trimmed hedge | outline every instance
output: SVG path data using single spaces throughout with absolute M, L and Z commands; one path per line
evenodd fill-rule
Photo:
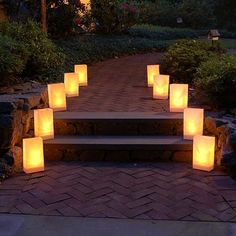
M 220 57 L 213 57 L 206 61 L 201 63 L 195 75 L 194 83 L 196 87 L 198 93 L 204 102 L 208 103 L 212 106 L 219 108 L 228 108 L 235 107 L 236 101 L 236 55 L 225 55 Z
M 141 25 L 136 25 L 134 26 L 128 30 L 128 34 L 134 37 L 142 37 L 151 39 L 162 40 L 168 40 L 181 39 L 188 38 L 190 39 L 199 37 L 198 36 L 198 34 L 193 30 L 185 28 L 178 28 L 162 27 L 154 25 L 143 24 Z

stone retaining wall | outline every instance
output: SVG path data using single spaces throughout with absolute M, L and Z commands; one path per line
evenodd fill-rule
M 33 120 L 33 110 L 35 109 L 48 107 L 48 97 L 46 88 L 36 88 L 26 92 L 22 92 L 17 94 L 8 94 L 0 95 L 0 156 L 3 158 L 0 158 L 0 178 L 5 178 L 6 173 L 13 169 L 16 171 L 22 171 L 22 139 L 25 138 L 33 137 L 34 133 L 32 128 Z

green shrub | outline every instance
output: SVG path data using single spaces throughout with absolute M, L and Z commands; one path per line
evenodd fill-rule
M 130 29 L 128 31 L 129 34 L 134 37 L 141 37 L 159 40 L 170 40 L 188 38 L 197 38 L 198 36 L 194 30 L 182 28 L 178 28 L 162 27 L 154 25 L 142 24 L 140 25 L 136 25 L 134 26 Z
M 26 62 L 28 58 L 28 53 L 27 49 L 25 49 L 23 45 L 21 45 L 11 38 L 4 36 L 0 35 L 0 85 L 5 85 L 10 84 L 15 81 L 14 80 L 14 75 L 22 73 L 25 68 Z
M 133 4 L 128 2 L 117 0 L 91 0 L 91 14 L 94 19 L 95 19 L 96 23 L 96 28 L 97 32 L 100 32 L 106 34 L 118 33 L 126 31 L 126 30 L 137 22 L 138 16 L 138 11 L 137 7 Z
M 6 22 L 0 24 L 0 33 L 11 38 L 24 47 L 29 53 L 27 62 L 25 68 L 24 72 L 31 75 L 34 74 L 39 74 L 49 69 L 56 68 L 59 66 L 61 66 L 64 61 L 64 56 L 50 39 L 48 39 L 46 34 L 42 32 L 39 26 L 35 22 L 29 21 L 24 24 L 16 23 L 12 23 Z
M 192 83 L 194 75 L 198 67 L 202 62 L 207 60 L 216 54 L 220 54 L 224 52 L 224 50 L 220 44 L 218 43 L 212 46 L 210 42 L 203 41 L 197 40 L 180 40 L 171 46 L 167 52 L 162 59 L 162 68 L 163 72 L 169 74 L 174 82 Z
M 206 61 L 201 64 L 196 73 L 194 83 L 196 87 L 198 93 L 203 100 L 209 104 L 216 107 L 222 107 L 226 108 L 235 107 L 236 101 L 236 55 L 225 55 L 221 57 L 213 57 Z

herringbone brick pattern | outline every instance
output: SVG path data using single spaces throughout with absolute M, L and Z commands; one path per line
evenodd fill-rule
M 17 176 L 5 181 L 0 187 L 0 212 L 32 214 L 41 215 L 52 215 L 75 216 L 98 217 L 150 219 L 188 220 L 205 221 L 236 221 L 236 183 L 221 170 L 216 170 L 210 173 L 193 170 L 190 165 L 173 163 L 132 164 L 72 163 L 60 163 L 48 165 L 46 172 L 29 175 L 23 175 Z
M 119 111 L 126 112 L 124 111 L 153 112 L 164 112 L 168 107 L 168 100 L 152 100 L 152 89 L 147 87 L 146 79 L 147 75 L 146 68 L 147 64 L 156 64 L 160 62 L 161 53 L 151 53 L 149 54 L 139 55 L 123 57 L 118 59 L 113 59 L 95 64 L 96 65 L 89 66 L 88 73 L 89 83 L 88 87 L 80 87 L 80 96 L 78 97 L 68 99 L 68 110 L 73 111 L 98 112 Z

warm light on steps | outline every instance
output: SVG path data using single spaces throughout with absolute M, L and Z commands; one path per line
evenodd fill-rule
M 213 169 L 214 167 L 215 138 L 197 135 L 202 133 L 203 121 L 203 109 L 190 110 L 193 108 L 188 108 L 188 84 L 171 84 L 169 89 L 169 75 L 160 75 L 159 65 L 148 65 L 147 68 L 148 86 L 153 88 L 153 97 L 160 99 L 167 99 L 170 92 L 170 99 L 169 103 L 171 112 L 184 112 L 184 138 L 189 139 L 193 139 L 193 168 L 209 171 Z M 75 73 L 65 73 L 65 83 L 51 84 L 48 85 L 49 106 L 55 111 L 66 111 L 66 94 L 69 96 L 76 96 L 79 92 L 77 93 L 79 86 L 87 86 L 88 82 L 87 73 L 87 65 L 75 65 Z M 26 139 L 23 140 L 23 152 L 24 172 L 29 173 L 45 170 L 44 169 L 43 139 L 39 137 Z M 41 136 L 45 139 L 53 137 L 52 128 L 52 115 L 48 115 L 46 119 L 46 113 L 43 115 L 43 108 L 41 111 L 37 110 L 35 112 L 35 136 Z M 139 145 L 149 145 L 147 142 L 147 138 L 144 137 Z M 54 144 L 58 141 L 56 140 L 44 141 L 48 144 Z M 79 138 L 77 141 L 73 141 L 77 146 L 83 138 Z M 132 144 L 133 145 L 137 145 L 137 140 Z M 120 143 L 110 143 L 110 145 L 118 144 Z M 166 143 L 159 143 L 161 145 L 166 145 Z M 106 140 L 110 140 L 107 135 Z M 153 142 L 154 146 L 158 144 Z M 125 145 L 127 141 L 121 145 Z M 79 83 L 78 81 L 76 75 L 79 79 Z M 70 84 L 70 77 L 72 81 Z M 155 78 L 157 81 L 155 84 Z M 98 142 L 96 145 L 100 145 Z

